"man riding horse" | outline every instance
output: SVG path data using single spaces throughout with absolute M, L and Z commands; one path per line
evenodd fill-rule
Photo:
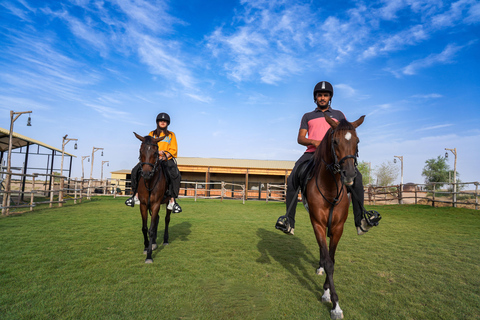
M 287 210 L 286 215 L 279 216 L 275 227 L 287 234 L 294 235 L 296 209 L 298 200 L 298 193 L 303 184 L 306 183 L 306 174 L 309 168 L 308 164 L 312 159 L 316 149 L 324 137 L 330 126 L 326 121 L 324 115 L 326 114 L 337 122 L 345 118 L 344 114 L 340 111 L 331 108 L 331 103 L 334 91 L 332 85 L 326 81 L 320 81 L 314 88 L 313 94 L 314 100 L 317 106 L 315 110 L 304 114 L 302 118 L 298 135 L 297 142 L 302 145 L 307 147 L 305 153 L 298 159 L 287 180 L 286 205 Z M 361 173 L 356 168 L 356 177 L 353 185 L 349 190 L 353 195 L 353 206 L 354 220 L 358 235 L 363 235 L 373 226 L 378 224 L 380 217 L 375 211 L 373 215 L 365 215 L 363 206 L 364 200 L 364 193 Z

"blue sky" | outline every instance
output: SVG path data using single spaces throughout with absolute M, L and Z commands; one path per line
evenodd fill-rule
M 326 1 L 255 0 L 233 1 L 185 1 L 141 0 L 90 1 L 86 0 L 58 1 L 4 0 L 0 4 L 0 126 L 9 129 L 9 111 L 32 111 L 32 127 L 25 127 L 26 115 L 15 121 L 14 131 L 60 148 L 65 134 L 78 139 L 78 150 L 73 150 L 73 143 L 66 144 L 66 151 L 77 155 L 73 165 L 73 176 L 81 177 L 81 156 L 91 155 L 93 146 L 104 148 L 104 157 L 95 152 L 94 177 L 100 178 L 100 160 L 110 162 L 103 172 L 132 168 L 137 161 L 139 142 L 132 133 L 146 134 L 155 128 L 155 117 L 160 112 L 168 112 L 173 120 L 169 128 L 176 133 L 179 144 L 179 156 L 282 160 L 296 160 L 306 149 L 295 142 L 302 114 L 314 109 L 312 90 L 317 82 L 327 80 L 334 85 L 333 107 L 342 111 L 351 122 L 366 114 L 365 123 L 357 130 L 361 140 L 359 161 L 372 162 L 372 168 L 394 159 L 395 155 L 404 157 L 404 182 L 424 182 L 421 173 L 426 160 L 445 154 L 445 148 L 457 148 L 458 159 L 457 168 L 462 181 L 480 181 L 478 166 L 480 155 L 480 65 L 479 60 L 480 2 L 473 0 L 444 1 L 436 0 Z M 449 163 L 453 169 L 453 154 L 449 154 Z

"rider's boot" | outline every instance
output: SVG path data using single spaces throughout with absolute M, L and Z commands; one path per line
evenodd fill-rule
M 288 218 L 287 215 L 283 215 L 279 217 L 276 223 L 275 228 L 282 231 L 287 234 L 292 235 L 294 235 L 294 228 L 290 223 Z

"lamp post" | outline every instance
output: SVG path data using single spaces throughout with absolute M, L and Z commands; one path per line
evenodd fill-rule
M 87 158 L 89 159 L 88 161 L 90 161 L 90 157 L 91 156 L 82 156 L 82 181 L 84 178 L 84 169 L 83 160 Z
M 108 167 L 109 165 L 109 161 L 102 161 L 101 174 L 101 181 L 103 181 L 103 166 L 106 162 Z
M 453 149 L 445 148 L 445 150 L 450 151 L 454 154 L 455 157 L 454 162 L 454 176 L 453 195 L 453 206 L 456 207 L 456 188 L 457 190 L 456 183 L 456 171 L 457 157 L 457 153 L 456 148 Z M 448 158 L 448 152 L 445 153 L 445 158 Z
M 64 149 L 66 144 L 71 141 L 78 141 L 78 139 L 75 139 L 67 138 L 68 134 L 67 134 L 63 137 L 62 144 L 62 154 L 61 167 L 61 171 L 60 175 L 63 176 L 63 172 L 64 154 Z M 77 143 L 75 143 L 74 148 L 76 151 L 77 147 Z
M 99 150 L 104 150 L 102 149 L 104 148 L 99 148 L 93 147 L 91 159 L 91 168 L 90 179 L 92 179 L 93 173 L 94 156 L 94 153 Z M 101 156 L 103 156 L 103 151 L 102 151 Z
M 10 197 L 11 185 L 10 187 L 11 179 L 11 154 L 12 150 L 13 128 L 14 123 L 20 115 L 28 113 L 32 113 L 32 111 L 18 112 L 10 111 L 10 117 L 11 119 L 9 137 L 8 155 L 7 160 L 7 171 L 5 187 L 5 192 L 3 196 L 2 207 L 2 215 L 8 214 L 9 210 L 5 207 L 10 204 Z M 31 126 L 31 118 L 30 115 L 27 122 L 27 126 Z
M 403 194 L 403 156 L 394 156 L 394 158 L 398 158 L 401 162 L 401 177 L 400 192 L 401 196 L 398 203 L 403 204 L 403 198 L 402 200 Z M 394 163 L 396 163 L 396 159 L 394 159 Z

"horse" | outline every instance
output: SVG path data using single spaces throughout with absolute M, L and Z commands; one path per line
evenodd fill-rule
M 142 143 L 140 147 L 140 178 L 138 182 L 137 192 L 140 203 L 140 208 L 142 219 L 142 231 L 144 238 L 144 254 L 147 255 L 145 263 L 153 263 L 152 253 L 157 247 L 156 239 L 159 220 L 159 210 L 162 203 L 167 203 L 170 199 L 164 197 L 167 189 L 167 183 L 165 174 L 162 169 L 161 160 L 159 156 L 158 142 L 166 137 L 156 138 L 149 136 L 143 137 L 134 132 L 135 135 Z M 168 241 L 169 237 L 168 228 L 170 220 L 171 210 L 167 209 L 165 219 L 165 227 L 163 245 L 168 245 Z M 149 211 L 151 216 L 150 228 L 148 230 L 148 215 Z
M 333 278 L 336 248 L 341 237 L 348 214 L 349 202 L 347 187 L 352 186 L 356 175 L 358 137 L 355 129 L 363 123 L 365 115 L 351 123 L 346 120 L 337 122 L 325 114 L 325 119 L 330 127 L 315 153 L 314 158 L 313 176 L 307 183 L 305 188 L 302 192 L 304 205 L 308 212 L 320 250 L 320 257 L 319 268 L 315 271 L 319 276 L 326 272 L 326 279 L 323 287 L 324 291 L 321 302 L 332 302 L 331 319 L 343 319 L 343 312 L 338 303 L 338 296 L 335 289 Z M 327 235 L 331 239 L 327 248 Z

